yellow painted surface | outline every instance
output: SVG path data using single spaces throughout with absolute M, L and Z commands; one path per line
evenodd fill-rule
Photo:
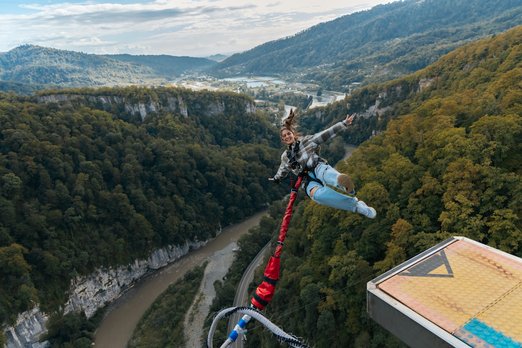
M 476 316 L 477 318 L 494 329 L 501 332 L 505 335 L 510 337 L 522 344 L 522 283 L 519 283 L 519 286 L 515 288 L 512 292 L 500 298 L 498 302 L 495 303 L 483 312 Z
M 457 240 L 440 251 L 382 282 L 377 287 L 435 324 L 452 334 L 474 319 L 478 319 L 487 325 L 518 342 L 522 342 L 522 259 L 507 256 L 492 249 L 464 240 Z M 447 260 L 449 267 L 440 261 Z

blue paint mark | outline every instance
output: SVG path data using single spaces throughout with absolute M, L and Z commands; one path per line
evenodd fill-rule
M 238 337 L 238 332 L 236 330 L 232 330 L 233 331 L 229 334 L 229 338 L 233 343 Z
M 464 326 L 464 329 L 471 333 L 482 340 L 496 347 L 507 348 L 522 348 L 522 343 L 518 342 L 498 331 L 494 329 L 477 319 L 474 319 Z

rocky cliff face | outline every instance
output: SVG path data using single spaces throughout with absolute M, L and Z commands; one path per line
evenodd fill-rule
M 41 312 L 39 308 L 36 307 L 19 315 L 15 325 L 13 327 L 9 327 L 4 331 L 7 341 L 6 348 L 17 348 L 24 347 L 39 348 L 48 346 L 46 342 L 39 343 L 38 338 L 42 334 L 46 332 L 45 325 L 48 319 L 47 315 Z
M 184 95 L 173 92 L 161 98 L 138 101 L 134 98 L 118 95 L 98 95 L 76 94 L 58 94 L 41 95 L 37 97 L 37 102 L 42 103 L 55 103 L 75 106 L 80 105 L 84 105 L 117 114 L 124 112 L 133 116 L 139 115 L 142 121 L 149 115 L 164 112 L 180 114 L 185 117 L 189 117 L 193 114 L 197 114 L 209 116 L 213 116 L 225 113 L 230 104 L 240 104 L 246 114 L 255 112 L 255 106 L 254 102 L 243 97 L 239 96 L 235 97 L 209 98 L 212 102 L 205 102 L 193 101 L 187 104 Z
M 178 246 L 169 246 L 155 251 L 145 260 L 137 260 L 131 264 L 113 269 L 100 269 L 92 274 L 74 279 L 71 285 L 69 298 L 64 308 L 64 314 L 74 311 L 83 311 L 89 318 L 98 310 L 121 296 L 125 290 L 146 274 L 165 266 L 185 255 L 192 249 L 197 249 L 207 242 L 193 242 Z M 31 310 L 20 314 L 15 325 L 7 328 L 4 332 L 7 339 L 7 348 L 39 348 L 49 346 L 46 342 L 38 342 L 39 338 L 46 332 L 45 326 L 49 317 L 37 307 Z
M 38 103 L 55 103 L 76 105 L 81 104 L 101 109 L 109 112 L 122 109 L 127 113 L 133 115 L 140 115 L 142 122 L 149 114 L 156 113 L 163 111 L 178 113 L 188 118 L 188 110 L 181 96 L 167 98 L 165 105 L 155 101 L 132 101 L 127 98 L 122 96 L 106 95 L 92 96 L 94 95 L 66 94 L 52 94 L 48 95 L 37 96 Z

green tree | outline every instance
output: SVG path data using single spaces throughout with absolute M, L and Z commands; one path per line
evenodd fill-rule
M 2 195 L 7 198 L 14 198 L 15 195 L 19 194 L 22 187 L 22 181 L 18 176 L 13 173 L 8 173 L 3 175 L 0 182 L 2 186 Z
M 3 322 L 7 321 L 11 322 L 15 318 L 15 314 L 29 309 L 35 305 L 38 300 L 36 290 L 32 283 L 30 275 L 31 267 L 26 260 L 24 256 L 28 250 L 18 244 L 11 244 L 10 246 L 0 247 L 0 280 L 3 285 L 0 289 L 0 300 L 3 308 L 8 309 L 4 312 L 0 311 L 0 313 L 4 316 L 0 318 Z

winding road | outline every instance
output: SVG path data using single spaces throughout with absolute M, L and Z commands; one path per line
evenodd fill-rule
M 261 250 L 252 261 L 244 272 L 236 291 L 233 306 L 250 306 L 250 298 L 248 290 L 249 285 L 253 280 L 256 269 L 261 266 L 266 254 L 271 250 L 271 244 L 269 241 Z M 227 332 L 230 333 L 243 315 L 239 313 L 231 315 L 228 324 Z M 228 347 L 235 348 L 243 348 L 243 342 L 240 336 L 238 340 Z

